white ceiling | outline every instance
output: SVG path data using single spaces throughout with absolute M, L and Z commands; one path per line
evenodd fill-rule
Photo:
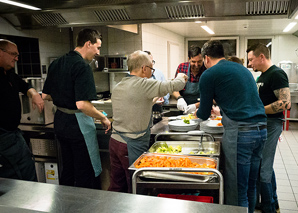
M 198 37 L 205 37 L 228 36 L 262 36 L 286 34 L 292 34 L 298 30 L 298 20 L 294 20 L 295 15 L 292 19 L 264 19 L 234 20 L 213 21 L 209 21 L 206 23 L 183 22 L 161 23 L 155 23 L 159 26 L 176 33 L 187 38 Z M 283 29 L 291 22 L 297 22 L 297 23 L 293 29 L 286 33 L 283 32 Z M 206 25 L 215 32 L 214 36 L 209 34 L 199 26 Z

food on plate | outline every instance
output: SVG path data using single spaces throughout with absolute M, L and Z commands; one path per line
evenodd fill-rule
M 183 122 L 187 124 L 190 124 L 190 120 L 186 119 L 184 119 Z
M 222 117 L 220 116 L 218 116 L 213 119 L 214 120 L 222 120 Z
M 223 124 L 221 123 L 217 123 L 217 126 L 223 126 Z
M 156 147 L 151 147 L 149 150 L 149 152 L 163 153 L 170 154 L 177 154 L 181 152 L 182 151 L 182 147 L 180 146 L 179 145 L 174 148 L 175 147 L 169 146 L 168 146 L 166 142 L 165 142 L 160 145 L 162 146 Z
M 188 120 L 195 119 L 197 118 L 192 114 L 189 114 L 186 116 L 181 116 L 181 119 L 186 120 L 184 119 Z
M 164 156 L 165 157 L 155 156 L 145 156 L 139 161 L 137 165 L 135 165 L 136 168 L 151 167 L 170 167 L 189 168 L 214 168 L 217 166 L 214 164 L 201 164 L 194 162 L 193 162 L 188 158 L 187 157 L 185 158 L 174 159 L 170 157 Z M 187 173 L 196 174 L 209 175 L 213 173 L 209 172 L 189 172 Z

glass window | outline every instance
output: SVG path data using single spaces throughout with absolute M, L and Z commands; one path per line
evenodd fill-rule
M 223 44 L 225 55 L 226 58 L 232 56 L 237 56 L 238 54 L 239 38 L 237 37 L 231 37 L 233 38 L 227 37 L 213 37 L 215 38 L 205 39 L 194 39 L 188 40 L 188 49 L 189 49 L 191 45 L 196 45 L 200 47 L 201 47 L 205 44 L 204 43 L 210 40 L 218 40 Z

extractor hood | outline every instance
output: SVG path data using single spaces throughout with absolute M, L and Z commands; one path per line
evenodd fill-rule
M 30 29 L 46 27 L 67 27 L 86 26 L 109 25 L 119 25 L 145 23 L 171 22 L 194 21 L 228 20 L 239 19 L 262 19 L 291 18 L 298 8 L 297 0 L 266 0 L 262 1 L 248 0 L 194 0 L 190 1 L 174 0 L 113 0 L 41 0 L 37 1 L 33 0 L 23 0 L 22 3 L 28 4 L 43 9 L 39 11 L 32 11 L 0 3 L 0 16 L 5 19 L 18 29 Z

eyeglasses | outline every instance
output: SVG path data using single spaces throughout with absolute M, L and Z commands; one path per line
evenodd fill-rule
M 15 58 L 20 56 L 19 55 L 18 53 L 9 51 L 2 48 L 0 48 L 3 52 L 7 53 Z
M 152 70 L 151 71 L 153 74 L 155 71 L 155 69 L 148 66 L 145 67 L 147 67 Z

